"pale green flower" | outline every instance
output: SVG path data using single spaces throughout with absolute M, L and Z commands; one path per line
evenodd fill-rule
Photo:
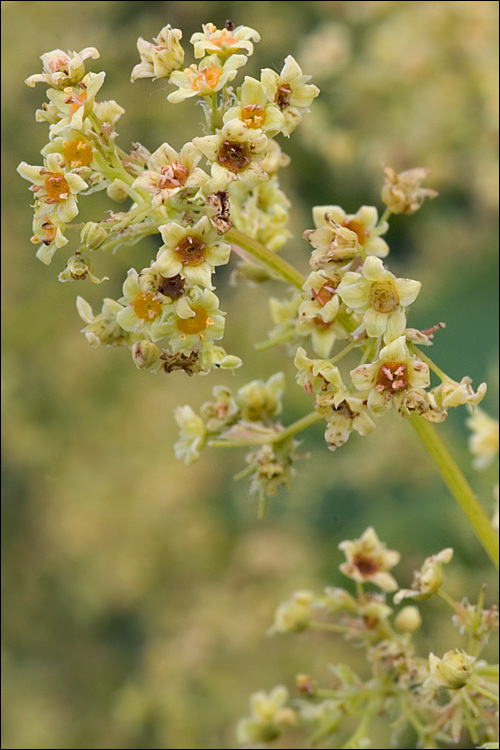
M 160 357 L 161 353 L 159 347 L 154 343 L 148 339 L 144 339 L 134 343 L 131 349 L 132 358 L 137 368 L 141 370 L 148 370 L 154 372 L 161 366 L 161 361 Z
M 36 216 L 45 216 L 51 219 L 54 215 L 59 222 L 66 223 L 72 220 L 78 213 L 78 207 L 76 197 L 78 193 L 87 188 L 87 183 L 79 176 L 72 172 L 65 171 L 61 155 L 57 153 L 47 155 L 43 167 L 31 166 L 24 162 L 20 163 L 17 170 L 22 177 L 33 183 L 32 189 L 37 200 L 36 205 Z
M 339 205 L 326 205 L 313 207 L 313 219 L 316 229 L 321 229 L 325 227 L 332 229 L 339 225 L 343 228 L 348 230 L 356 235 L 355 240 L 359 251 L 364 255 L 372 255 L 383 258 L 389 254 L 389 245 L 380 237 L 388 231 L 388 222 L 379 222 L 377 209 L 372 206 L 361 206 L 355 214 L 347 214 Z M 328 240 L 328 234 L 324 232 L 317 236 L 315 247 L 319 247 L 319 239 L 322 235 Z M 345 243 L 350 235 L 345 234 Z
M 379 415 L 394 404 L 396 408 L 414 389 L 426 389 L 430 382 L 429 369 L 427 365 L 412 355 L 405 344 L 405 337 L 402 336 L 381 349 L 378 360 L 369 364 L 361 365 L 351 371 L 351 379 L 356 389 L 364 393 L 367 397 L 368 407 L 374 414 Z
M 300 590 L 295 592 L 290 600 L 279 605 L 275 613 L 273 625 L 268 634 L 292 632 L 300 632 L 308 628 L 312 620 L 311 606 L 315 603 L 315 598 L 313 592 Z
M 178 407 L 174 410 L 174 417 L 180 430 L 178 441 L 174 444 L 174 450 L 176 458 L 183 460 L 186 464 L 190 464 L 196 461 L 200 457 L 200 452 L 205 445 L 206 435 L 205 423 L 192 409 L 189 405 Z
M 301 68 L 293 57 L 288 55 L 280 74 L 268 68 L 261 70 L 261 81 L 266 95 L 269 101 L 276 104 L 284 116 L 285 123 L 281 131 L 287 136 L 296 128 L 302 118 L 303 113 L 308 112 L 313 100 L 319 93 L 319 89 L 314 85 L 306 83 L 312 77 L 303 74 Z
M 88 278 L 92 283 L 99 284 L 110 278 L 106 276 L 99 278 L 94 274 L 94 269 L 92 263 L 78 252 L 78 253 L 68 259 L 66 267 L 58 276 L 58 281 L 65 282 L 73 280 L 80 281 Z
M 169 79 L 169 83 L 176 85 L 178 90 L 168 95 L 168 102 L 177 103 L 194 96 L 211 96 L 221 89 L 236 77 L 238 69 L 247 62 L 247 58 L 243 55 L 231 55 L 223 64 L 215 54 L 199 61 L 198 65 L 194 64 L 182 71 L 177 70 L 172 73 Z
M 242 51 L 249 56 L 253 54 L 253 46 L 252 41 L 256 42 L 260 41 L 260 36 L 258 32 L 251 27 L 239 26 L 235 28 L 231 22 L 226 22 L 226 28 L 221 30 L 217 29 L 212 23 L 202 25 L 203 32 L 197 32 L 193 34 L 190 40 L 194 47 L 194 54 L 196 58 L 202 58 L 208 54 L 217 54 L 222 60 L 238 51 Z
M 165 277 L 171 277 L 180 274 L 189 285 L 200 285 L 212 290 L 211 277 L 215 266 L 227 264 L 231 250 L 231 245 L 220 241 L 219 236 L 207 216 L 203 216 L 194 226 L 185 226 L 172 222 L 159 227 L 164 243 L 158 252 L 156 260 L 152 266 Z
M 457 690 L 465 686 L 472 673 L 476 658 L 461 650 L 456 649 L 446 652 L 442 659 L 436 656 L 432 653 L 429 654 L 429 667 L 430 675 L 423 684 L 423 688 L 429 688 L 436 689 L 442 687 L 452 690 Z
M 159 330 L 164 312 L 169 311 L 172 306 L 170 298 L 157 291 L 144 290 L 139 281 L 139 273 L 134 269 L 130 269 L 123 285 L 123 296 L 119 301 L 124 307 L 117 315 L 117 322 L 125 331 L 139 333 L 141 338 L 150 337 L 154 342 L 163 337 L 163 333 Z M 186 310 L 190 309 L 186 305 Z
M 263 691 L 253 693 L 250 698 L 250 717 L 240 720 L 237 726 L 237 739 L 240 744 L 245 745 L 262 742 L 267 743 L 280 736 L 282 732 L 297 725 L 298 719 L 296 712 L 291 708 L 287 706 L 289 695 L 287 689 L 283 686 L 277 686 L 267 694 Z
M 406 327 L 406 317 L 405 310 L 417 297 L 421 287 L 421 283 L 412 279 L 396 278 L 391 272 L 384 268 L 383 263 L 378 257 L 368 256 L 363 264 L 362 273 L 350 272 L 345 274 L 338 287 L 338 293 L 346 305 L 357 313 L 363 314 L 363 322 L 365 330 L 369 337 L 376 338 L 383 335 L 386 343 L 393 341 L 402 335 Z
M 290 204 L 286 196 L 279 188 L 277 178 L 273 177 L 251 189 L 239 181 L 233 181 L 228 188 L 231 202 L 231 217 L 236 227 L 241 231 L 265 245 L 270 250 L 274 252 L 280 249 L 292 235 L 287 228 Z
M 33 87 L 38 82 L 44 82 L 56 89 L 63 89 L 69 86 L 73 86 L 81 81 L 85 74 L 85 68 L 84 61 L 89 58 L 96 59 L 100 56 L 97 49 L 93 47 L 86 47 L 78 53 L 69 51 L 65 52 L 59 49 L 41 55 L 41 59 L 43 63 L 43 70 L 42 74 L 36 74 L 29 77 L 24 81 L 27 85 Z
M 475 406 L 481 402 L 485 395 L 487 390 L 487 383 L 481 383 L 476 393 L 472 387 L 472 379 L 465 375 L 459 383 L 451 380 L 447 380 L 437 387 L 433 389 L 432 393 L 436 399 L 437 403 L 446 409 L 450 407 L 454 407 L 467 404 L 471 406 Z
M 82 330 L 91 346 L 96 347 L 101 344 L 110 345 L 124 345 L 133 342 L 133 336 L 121 328 L 117 321 L 118 314 L 123 310 L 123 306 L 117 301 L 109 298 L 104 299 L 101 313 L 94 316 L 92 309 L 88 302 L 78 295 L 76 302 L 77 311 L 84 322 L 88 324 Z
M 340 372 L 337 367 L 327 360 L 321 359 L 311 359 L 307 357 L 306 352 L 301 346 L 297 350 L 294 360 L 295 367 L 298 369 L 297 377 L 297 381 L 309 394 L 328 391 L 345 393 L 346 389 L 341 377 Z
M 411 589 L 402 589 L 395 594 L 394 599 L 394 604 L 398 604 L 405 598 L 426 599 L 438 591 L 443 581 L 444 576 L 442 566 L 450 562 L 453 556 L 453 548 L 446 548 L 438 553 L 425 559 L 419 571 L 415 571 Z
M 434 198 L 439 194 L 432 189 L 420 188 L 421 184 L 428 175 L 430 170 L 423 168 L 417 168 L 397 174 L 390 166 L 384 166 L 385 183 L 381 194 L 382 200 L 388 207 L 392 213 L 399 214 L 413 214 L 420 208 L 425 198 Z
M 182 31 L 178 29 L 172 29 L 170 25 L 166 25 L 154 40 L 154 44 L 146 41 L 141 37 L 137 40 L 137 47 L 142 61 L 134 67 L 131 76 L 131 82 L 140 78 L 169 78 L 172 72 L 181 68 L 184 61 L 184 51 L 180 43 L 182 36 Z
M 299 308 L 297 331 L 302 334 L 310 334 L 314 352 L 322 359 L 328 358 L 341 329 L 334 324 L 339 308 L 339 298 L 337 294 L 337 288 L 341 279 L 341 275 L 323 270 L 311 272 L 303 286 L 302 301 Z
M 200 415 L 205 422 L 207 431 L 211 433 L 218 433 L 230 426 L 236 419 L 239 413 L 239 407 L 230 388 L 220 385 L 213 387 L 212 392 L 213 400 L 203 403 L 200 409 Z
M 316 410 L 327 422 L 327 427 L 325 433 L 325 439 L 330 450 L 334 450 L 346 443 L 353 430 L 362 436 L 368 436 L 375 428 L 375 424 L 369 414 L 365 400 L 348 394 L 347 389 L 324 393 L 319 393 L 316 398 Z
M 193 143 L 208 160 L 212 165 L 211 169 L 212 177 L 211 188 L 213 192 L 226 189 L 231 180 L 239 179 L 249 187 L 255 187 L 259 181 L 268 179 L 268 175 L 263 170 L 260 164 L 267 152 L 268 140 L 267 136 L 259 131 L 249 129 L 241 120 L 233 119 L 225 124 L 222 129 L 216 135 L 194 138 Z
M 471 429 L 472 433 L 469 439 L 469 448 L 471 452 L 475 457 L 474 464 L 476 468 L 481 469 L 489 465 L 499 453 L 499 421 L 486 414 L 483 410 L 476 408 L 473 414 L 467 421 L 467 426 Z
M 276 104 L 269 102 L 262 84 L 256 79 L 246 76 L 244 82 L 238 92 L 238 104 L 228 110 L 224 115 L 224 122 L 226 123 L 235 118 L 241 120 L 249 129 L 262 130 L 270 137 L 275 135 L 281 131 L 285 124 L 285 118 Z
M 369 527 L 358 540 L 340 542 L 339 547 L 346 556 L 346 562 L 340 565 L 341 572 L 348 577 L 361 583 L 371 582 L 386 591 L 393 591 L 397 589 L 397 584 L 394 578 L 388 571 L 399 563 L 401 556 L 399 552 L 387 549 L 385 544 L 380 542 L 374 529 Z
M 83 133 L 68 127 L 63 135 L 54 138 L 41 150 L 41 154 L 46 157 L 51 153 L 58 153 L 61 157 L 61 166 L 69 170 L 78 170 L 76 173 L 83 177 L 82 168 L 90 174 L 92 167 L 96 168 L 94 147 L 87 136 L 91 133 Z
M 148 167 L 134 182 L 132 187 L 144 189 L 153 194 L 151 205 L 155 208 L 164 204 L 173 196 L 184 189 L 197 189 L 209 180 L 208 175 L 201 169 L 196 166 L 201 158 L 201 154 L 190 141 L 189 142 L 184 145 L 179 154 L 167 143 L 162 144 L 151 156 L 148 161 Z
M 84 130 L 84 122 L 93 109 L 95 97 L 104 83 L 105 73 L 101 72 L 97 74 L 88 73 L 81 82 L 72 87 L 67 87 L 62 90 L 49 89 L 46 93 L 51 103 L 36 111 L 36 121 L 48 121 L 51 125 L 51 136 L 63 135 L 68 127 L 80 132 Z
M 192 313 L 189 317 L 176 313 L 172 306 L 167 315 L 162 316 L 162 320 L 155 329 L 155 333 L 160 337 L 168 337 L 169 347 L 172 352 L 183 351 L 191 351 L 201 349 L 222 338 L 224 333 L 224 313 L 220 311 L 218 305 L 219 301 L 217 296 L 209 290 L 204 288 L 195 286 L 188 289 L 186 293 L 186 300 Z
M 254 380 L 241 387 L 237 393 L 237 401 L 240 407 L 242 420 L 250 421 L 267 421 L 273 416 L 280 414 L 282 409 L 282 405 L 281 398 L 283 394 L 285 385 L 285 377 L 283 373 L 279 372 L 270 377 L 267 382 L 260 380 Z
M 43 203 L 35 201 L 35 213 L 33 223 L 33 230 L 34 234 L 31 238 L 32 244 L 41 244 L 36 253 L 36 257 L 44 263 L 49 265 L 56 250 L 66 245 L 69 241 L 64 235 L 66 224 L 59 220 L 57 216 L 53 215 L 50 218 L 42 212 Z

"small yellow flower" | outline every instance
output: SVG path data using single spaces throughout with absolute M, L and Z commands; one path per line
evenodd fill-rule
M 170 25 L 166 25 L 160 32 L 153 43 L 146 42 L 142 37 L 137 40 L 137 47 L 142 61 L 134 67 L 131 76 L 131 81 L 146 77 L 161 78 L 169 78 L 172 72 L 181 68 L 184 61 L 184 51 L 180 43 L 182 32 L 178 29 L 172 29 Z
M 453 556 L 453 548 L 446 548 L 436 554 L 425 559 L 420 570 L 415 571 L 411 589 L 403 589 L 397 592 L 394 597 L 395 604 L 399 604 L 405 598 L 426 599 L 433 595 L 440 588 L 444 577 L 442 565 L 450 562 Z
M 171 352 L 186 351 L 197 351 L 211 345 L 213 341 L 221 339 L 224 333 L 224 313 L 218 307 L 219 301 L 217 296 L 208 289 L 195 286 L 187 290 L 185 297 L 189 312 L 179 311 L 172 306 L 166 310 L 155 331 L 156 335 L 168 338 L 169 347 Z
M 465 686 L 472 672 L 476 659 L 465 652 L 457 649 L 446 652 L 442 659 L 436 656 L 432 653 L 429 654 L 429 667 L 430 675 L 424 683 L 422 687 L 436 689 L 442 687 L 452 690 L 457 690 Z
M 182 71 L 174 71 L 169 78 L 169 83 L 176 85 L 178 90 L 168 95 L 168 102 L 177 103 L 194 96 L 210 96 L 214 94 L 235 78 L 237 74 L 237 70 L 247 62 L 247 57 L 235 54 L 230 57 L 222 65 L 217 55 L 206 57 L 200 61 L 198 65 L 194 64 Z
M 302 114 L 308 112 L 311 104 L 315 97 L 319 95 L 319 90 L 315 85 L 307 83 L 311 77 L 303 74 L 301 68 L 292 56 L 288 56 L 280 74 L 270 69 L 263 69 L 261 73 L 261 82 L 268 100 L 276 105 L 283 115 L 285 123 L 281 130 L 287 137 L 296 128 L 302 118 Z
M 206 440 L 206 431 L 205 424 L 202 418 L 195 414 L 191 407 L 189 405 L 178 407 L 174 410 L 174 417 L 177 424 L 180 429 L 179 439 L 174 446 L 174 450 L 176 458 L 183 460 L 186 464 L 190 464 L 196 461 L 199 457 Z
M 86 47 L 78 53 L 57 49 L 42 55 L 41 59 L 43 63 L 43 70 L 42 74 L 35 74 L 26 79 L 25 83 L 32 88 L 38 82 L 44 82 L 56 89 L 63 89 L 68 86 L 72 86 L 80 82 L 85 74 L 85 70 L 84 61 L 89 58 L 96 59 L 100 56 L 97 49 L 93 47 Z
M 350 272 L 346 273 L 339 284 L 338 293 L 346 305 L 358 313 L 363 313 L 363 321 L 365 330 L 369 337 L 377 338 L 383 335 L 386 343 L 393 341 L 403 334 L 406 327 L 406 317 L 405 310 L 407 306 L 414 302 L 421 288 L 421 283 L 411 279 L 397 278 L 383 266 L 382 260 L 373 256 L 368 256 L 363 264 L 362 273 Z
M 242 51 L 247 55 L 253 55 L 253 46 L 252 41 L 256 42 L 260 42 L 260 36 L 258 32 L 251 27 L 239 26 L 235 28 L 233 23 L 228 20 L 224 29 L 220 30 L 212 23 L 202 25 L 203 32 L 197 32 L 193 34 L 190 40 L 194 47 L 194 54 L 196 58 L 202 58 L 207 55 L 214 54 L 218 55 L 221 59 L 225 59 L 238 51 Z
M 383 258 L 389 254 L 389 245 L 380 237 L 388 231 L 388 223 L 379 221 L 378 212 L 374 206 L 361 206 L 355 214 L 347 214 L 339 205 L 325 205 L 313 207 L 313 219 L 316 229 L 327 227 L 339 230 L 338 225 L 344 229 L 355 234 L 355 238 L 345 232 L 340 234 L 346 244 L 349 237 L 356 246 L 361 255 L 372 255 Z M 317 244 L 312 243 L 316 248 Z
M 280 414 L 282 409 L 281 398 L 284 392 L 285 378 L 283 373 L 279 372 L 270 377 L 267 382 L 260 380 L 255 380 L 248 383 L 240 388 L 237 393 L 237 401 L 240 406 L 241 414 L 242 419 L 246 421 L 259 421 L 268 422 L 272 416 Z
M 289 695 L 287 689 L 283 686 L 277 686 L 268 694 L 262 691 L 251 694 L 250 702 L 250 717 L 241 720 L 237 726 L 237 739 L 240 744 L 245 745 L 257 743 L 267 743 L 277 738 L 285 730 L 295 727 L 298 723 L 297 713 L 291 708 L 287 706 Z
M 190 141 L 189 142 L 184 145 L 179 154 L 167 143 L 162 144 L 151 156 L 148 161 L 148 168 L 138 176 L 131 187 L 136 188 L 142 188 L 153 194 L 152 201 L 152 207 L 156 208 L 166 203 L 171 198 L 182 190 L 197 189 L 209 180 L 208 175 L 201 169 L 196 166 L 201 158 L 201 154 Z
M 85 120 L 93 110 L 95 103 L 95 97 L 104 83 L 105 73 L 101 72 L 97 74 L 89 73 L 77 84 L 67 87 L 62 90 L 50 89 L 46 92 L 51 103 L 36 111 L 36 121 L 48 121 L 51 125 L 51 136 L 66 136 L 66 131 L 69 127 L 83 134 Z
M 88 187 L 87 183 L 79 176 L 72 172 L 65 171 L 61 155 L 57 153 L 52 153 L 45 158 L 43 167 L 31 166 L 22 161 L 16 169 L 22 177 L 34 183 L 32 189 L 36 198 L 36 216 L 54 217 L 61 222 L 66 223 L 72 220 L 78 213 L 77 201 L 75 196 L 80 192 Z
M 237 179 L 245 183 L 249 187 L 255 187 L 260 181 L 268 179 L 268 175 L 263 170 L 260 163 L 266 155 L 268 144 L 268 139 L 266 135 L 248 128 L 243 122 L 237 119 L 232 119 L 216 135 L 194 138 L 193 143 L 199 150 L 212 164 L 211 170 L 212 176 L 211 191 L 225 190 L 230 182 Z
M 439 386 L 435 388 L 432 392 L 438 404 L 445 408 L 454 407 L 467 404 L 471 406 L 475 406 L 481 402 L 486 393 L 487 387 L 486 383 L 481 383 L 476 393 L 472 387 L 472 382 L 470 377 L 464 375 L 460 383 L 450 380 L 445 381 Z
M 238 105 L 230 108 L 224 115 L 224 122 L 228 122 L 232 119 L 239 118 L 248 128 L 256 130 L 260 129 L 270 137 L 275 135 L 281 131 L 285 123 L 285 119 L 277 105 L 268 101 L 262 84 L 257 80 L 247 76 L 238 93 Z
M 268 634 L 292 632 L 300 632 L 307 629 L 312 619 L 311 607 L 315 600 L 314 594 L 309 591 L 296 591 L 290 600 L 281 604 L 276 610 L 273 625 Z
M 314 352 L 321 358 L 328 358 L 340 329 L 334 324 L 339 308 L 339 299 L 337 291 L 341 278 L 340 274 L 336 274 L 332 271 L 322 270 L 312 272 L 307 278 L 303 286 L 302 301 L 299 308 L 299 317 L 297 329 L 300 334 L 310 334 Z
M 375 428 L 375 424 L 369 415 L 365 400 L 352 396 L 346 390 L 332 393 L 320 394 L 316 396 L 316 411 L 323 416 L 327 423 L 325 434 L 325 439 L 330 450 L 334 450 L 346 443 L 353 430 L 362 436 L 368 436 Z
M 298 370 L 297 377 L 298 384 L 304 387 L 305 391 L 309 394 L 329 391 L 345 393 L 346 389 L 341 377 L 340 372 L 337 367 L 327 360 L 323 359 L 310 359 L 303 348 L 299 347 L 296 352 L 294 362 L 295 366 Z
M 57 216 L 53 215 L 50 218 L 41 211 L 37 211 L 34 216 L 33 225 L 34 234 L 31 239 L 32 244 L 40 244 L 36 254 L 37 258 L 47 265 L 51 262 L 53 256 L 57 249 L 64 246 L 68 243 L 68 239 L 63 235 L 66 227 L 65 223 L 59 220 Z
M 420 208 L 425 198 L 434 198 L 439 194 L 431 189 L 421 188 L 421 184 L 428 176 L 430 170 L 423 168 L 418 168 L 406 171 L 398 174 L 391 167 L 387 166 L 384 168 L 385 184 L 381 193 L 382 200 L 388 207 L 392 213 L 399 214 L 413 214 Z
M 385 544 L 380 542 L 374 529 L 370 527 L 364 533 L 360 539 L 352 541 L 345 541 L 339 544 L 339 548 L 346 554 L 347 561 L 340 566 L 341 572 L 348 577 L 361 583 L 371 582 L 386 591 L 393 591 L 397 589 L 397 584 L 394 578 L 388 571 L 393 567 L 398 564 L 401 556 L 399 552 L 387 549 Z
M 118 314 L 123 310 L 123 306 L 117 301 L 109 298 L 104 299 L 101 313 L 94 315 L 90 304 L 85 300 L 79 296 L 76 301 L 77 310 L 81 318 L 87 325 L 82 330 L 91 346 L 96 347 L 101 344 L 110 345 L 123 345 L 128 344 L 134 341 L 134 336 L 123 330 L 117 321 Z

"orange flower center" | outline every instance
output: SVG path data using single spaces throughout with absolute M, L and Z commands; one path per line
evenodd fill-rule
M 222 73 L 222 69 L 215 67 L 207 67 L 200 70 L 198 74 L 191 83 L 192 88 L 198 91 L 201 84 L 214 90 Z
M 178 161 L 174 161 L 172 164 L 161 167 L 161 177 L 159 181 L 159 185 L 160 189 L 171 189 L 184 186 L 189 175 L 189 169 L 183 164 Z
M 219 151 L 217 159 L 220 164 L 231 172 L 236 173 L 245 168 L 250 162 L 246 147 L 244 143 L 224 141 Z
M 196 314 L 194 316 L 186 319 L 180 318 L 177 321 L 177 327 L 180 332 L 188 335 L 193 334 L 198 334 L 206 328 L 209 322 L 209 318 L 208 313 L 205 308 L 199 307 L 194 307 L 192 311 Z
M 70 141 L 64 141 L 63 146 L 63 153 L 66 163 L 69 163 L 72 169 L 84 166 L 88 166 L 92 160 L 92 147 L 90 143 L 83 138 L 77 138 Z
M 263 106 L 256 104 L 251 104 L 243 107 L 241 113 L 241 118 L 248 128 L 260 128 L 265 118 L 265 109 Z
M 380 367 L 376 381 L 376 390 L 380 392 L 395 393 L 403 390 L 409 386 L 409 379 L 407 367 L 404 362 L 386 362 Z
M 142 292 L 136 296 L 133 302 L 133 308 L 136 315 L 141 319 L 147 321 L 152 321 L 160 314 L 162 305 L 161 300 L 153 292 Z
M 45 202 L 48 203 L 57 203 L 66 200 L 70 194 L 70 189 L 68 183 L 63 175 L 58 173 L 47 172 L 43 171 L 47 174 L 44 185 L 47 195 Z
M 343 226 L 353 232 L 357 235 L 359 244 L 363 244 L 365 241 L 368 234 L 361 223 L 355 219 L 351 219 L 343 223 Z
M 204 262 L 206 255 L 206 245 L 200 238 L 189 235 L 187 237 L 183 238 L 175 248 L 175 253 L 179 261 L 185 265 L 192 266 L 198 265 Z
M 219 36 L 210 38 L 210 42 L 220 47 L 225 44 L 228 45 L 232 45 L 238 42 L 237 38 L 230 36 L 228 36 L 223 33 Z
M 388 282 L 376 282 L 372 284 L 370 296 L 370 306 L 377 312 L 388 314 L 397 310 L 400 304 L 399 296 L 395 287 L 391 282 L 387 281 Z
M 65 92 L 70 92 L 66 99 L 63 102 L 67 104 L 71 104 L 70 111 L 70 117 L 72 117 L 80 107 L 84 105 L 87 100 L 87 92 L 85 89 L 85 84 L 80 83 L 80 87 L 83 87 L 82 93 L 78 95 L 70 88 L 65 90 Z

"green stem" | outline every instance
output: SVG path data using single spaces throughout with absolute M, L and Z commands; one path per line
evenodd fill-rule
M 247 440 L 238 440 L 234 441 L 228 440 L 209 440 L 209 447 L 243 447 L 255 445 L 271 445 L 282 442 L 299 432 L 307 428 L 317 422 L 323 419 L 321 415 L 314 411 L 293 423 L 283 430 L 279 432 L 257 435 Z
M 348 627 L 337 624 L 331 623 L 322 623 L 313 621 L 309 623 L 308 627 L 319 631 L 332 632 L 345 634 L 349 631 Z
M 445 482 L 466 515 L 473 529 L 487 553 L 498 569 L 499 557 L 498 538 L 489 519 L 484 512 L 462 472 L 449 453 L 430 422 L 419 416 L 412 416 L 410 421 L 423 443 L 426 449 L 436 464 Z
M 468 685 L 478 692 L 490 700 L 497 705 L 499 704 L 499 696 L 483 687 L 473 678 L 469 680 Z
M 273 346 L 291 341 L 297 334 L 295 329 L 279 334 L 268 339 L 255 345 L 254 348 L 257 351 L 264 351 L 273 347 Z
M 225 239 L 239 246 L 248 252 L 254 257 L 266 265 L 286 281 L 301 290 L 306 279 L 303 274 L 277 254 L 271 251 L 259 242 L 233 227 L 225 235 Z

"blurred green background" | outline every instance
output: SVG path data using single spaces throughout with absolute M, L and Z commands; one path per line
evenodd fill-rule
M 64 266 L 64 250 L 48 268 L 33 258 L 30 194 L 15 170 L 20 160 L 38 165 L 48 129 L 34 122 L 34 110 L 45 100 L 44 85 L 30 90 L 22 81 L 42 68 L 38 56 L 57 47 L 74 50 L 96 45 L 102 57 L 87 68 L 108 72 L 101 98 L 116 99 L 127 111 L 117 125 L 124 150 L 137 140 L 152 150 L 166 140 L 176 147 L 199 132 L 200 113 L 192 103 L 168 105 L 164 81 L 129 83 L 131 69 L 138 61 L 137 36 L 150 40 L 168 23 L 183 30 L 184 42 L 208 20 L 222 26 L 227 18 L 258 29 L 262 38 L 246 72 L 256 75 L 262 66 L 280 70 L 284 56 L 293 54 L 323 92 L 298 130 L 282 146 L 293 158 L 281 181 L 294 206 L 287 257 L 305 271 L 310 248 L 300 235 L 311 226 L 311 206 L 339 202 L 348 212 L 379 201 L 383 161 L 398 170 L 424 165 L 432 170 L 428 183 L 441 194 L 413 217 L 394 217 L 389 234 L 392 270 L 425 283 L 409 320 L 413 327 L 426 327 L 444 319 L 448 327 L 437 334 L 433 356 L 452 377 L 489 381 L 484 408 L 496 412 L 497 368 L 497 2 L 352 2 L 3 2 L 3 452 L 3 748 L 233 748 L 235 721 L 247 712 L 248 695 L 307 672 L 327 683 L 327 663 L 347 659 L 345 644 L 317 635 L 265 638 L 276 606 L 294 590 L 341 583 L 337 545 L 373 524 L 381 539 L 405 554 L 395 575 L 406 586 L 423 557 L 451 545 L 456 551 L 446 586 L 452 595 L 475 599 L 481 580 L 492 580 L 486 558 L 407 424 L 386 418 L 369 439 L 355 436 L 336 454 L 326 451 L 320 425 L 305 434 L 302 446 L 312 457 L 301 464 L 294 486 L 271 501 L 267 519 L 260 524 L 246 485 L 231 478 L 243 463 L 243 453 L 207 450 L 197 465 L 186 467 L 172 457 L 176 433 L 172 409 L 187 402 L 197 409 L 219 381 L 234 387 L 285 368 L 289 385 L 283 418 L 287 424 L 308 411 L 309 399 L 294 386 L 293 367 L 279 348 L 258 355 L 252 348 L 270 329 L 266 297 L 285 293 L 281 286 L 218 288 L 227 317 L 226 349 L 243 357 L 246 366 L 236 373 L 191 380 L 181 373 L 157 377 L 135 370 L 125 350 L 88 347 L 73 302 L 78 292 L 97 305 L 103 294 L 115 297 L 128 267 L 142 268 L 156 251 L 153 242 L 96 261 L 98 276 L 112 268 L 115 280 L 104 288 L 57 283 L 56 275 Z M 489 509 L 493 504 L 494 468 L 477 475 L 470 467 L 463 410 L 439 428 Z M 426 604 L 421 647 L 439 654 L 461 641 L 449 628 L 445 606 Z M 111 206 L 104 195 L 92 203 L 99 218 Z

